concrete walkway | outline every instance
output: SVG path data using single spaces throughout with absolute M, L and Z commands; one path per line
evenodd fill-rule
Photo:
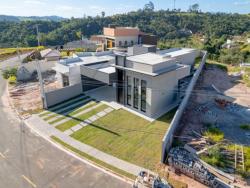
M 113 108 L 109 107 L 100 112 L 95 115 L 92 116 L 80 123 L 76 125 L 65 131 L 64 132 L 65 134 L 70 135 L 84 127 L 88 125 L 102 117 L 103 117 L 114 110 Z
M 60 139 L 69 145 L 87 154 L 108 164 L 120 169 L 129 173 L 137 176 L 140 171 L 144 170 L 148 171 L 148 170 L 120 159 L 117 158 L 111 155 L 105 153 L 97 149 L 78 141 L 58 130 L 53 126 L 50 125 L 44 121 L 37 115 L 32 115 L 31 117 L 25 120 L 25 124 L 32 129 L 38 133 L 42 136 L 46 138 L 51 139 L 51 136 L 54 136 Z
M 54 118 L 47 120 L 49 121 L 49 125 L 50 124 L 57 119 L 62 117 L 65 117 L 64 119 L 61 120 L 57 122 L 52 124 L 54 126 L 56 126 L 66 122 L 70 120 L 75 117 L 77 117 L 91 111 L 92 110 L 99 107 L 100 106 L 104 104 L 101 103 L 97 104 L 94 106 L 92 106 L 82 111 L 81 111 L 78 113 L 69 117 L 62 116 L 64 115 L 56 116 L 58 118 Z M 82 108 L 88 107 L 90 105 L 85 105 L 87 106 L 83 106 Z M 65 115 L 67 115 L 66 113 Z

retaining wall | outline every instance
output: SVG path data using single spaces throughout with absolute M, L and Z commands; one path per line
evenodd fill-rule
M 172 120 L 168 130 L 167 131 L 162 141 L 162 155 L 161 162 L 164 163 L 168 152 L 170 149 L 172 145 L 173 140 L 173 136 L 178 126 L 183 113 L 185 109 L 189 99 L 194 87 L 203 68 L 205 64 L 207 55 L 207 52 L 202 51 L 201 54 L 202 52 L 203 57 L 201 63 L 199 67 L 194 74 L 192 80 L 191 80 L 187 89 L 185 93 L 185 96 L 178 108 Z
M 69 99 L 77 96 L 81 94 L 82 92 L 82 84 L 80 83 L 78 84 L 77 84 L 69 86 L 59 89 L 53 91 L 45 92 L 45 95 L 47 103 L 47 107 L 50 107 L 57 104 Z

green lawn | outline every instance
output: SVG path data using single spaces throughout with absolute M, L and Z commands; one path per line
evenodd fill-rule
M 64 116 L 53 121 L 52 121 L 49 119 L 51 119 L 51 116 L 48 117 L 43 119 L 46 121 L 47 121 L 51 124 L 53 124 L 62 120 L 66 118 L 67 117 L 69 117 L 81 112 L 87 109 L 96 105 L 97 103 L 95 101 L 91 101 L 85 104 L 84 105 L 72 110 L 70 113 Z M 54 117 L 59 115 L 61 114 L 54 114 L 56 115 L 52 115 L 53 118 Z M 48 119 L 49 120 L 50 120 L 49 122 Z
M 174 116 L 175 110 L 171 111 L 152 123 L 127 111 L 121 109 L 112 112 L 104 117 L 100 119 L 85 127 L 71 135 L 74 138 L 78 140 L 119 158 L 138 165 L 152 170 L 156 170 L 156 166 L 160 161 L 161 153 L 161 149 L 162 139 L 165 133 L 168 128 L 173 116 Z
M 68 130 L 69 129 L 74 126 L 91 117 L 91 116 L 95 115 L 99 112 L 103 111 L 104 109 L 108 108 L 108 106 L 103 104 L 102 105 L 94 109 L 89 112 L 85 113 L 84 114 L 74 118 L 64 123 L 57 126 L 55 127 L 58 129 L 62 131 Z

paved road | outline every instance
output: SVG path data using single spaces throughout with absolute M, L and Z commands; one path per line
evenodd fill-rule
M 10 109 L 5 105 L 6 101 L 1 100 L 0 105 L 0 188 L 86 188 L 100 188 L 131 187 L 131 185 L 92 166 L 74 158 L 71 156 L 55 147 L 48 142 L 33 133 L 27 128 L 11 114 L 9 113 Z M 4 89 L 6 86 L 5 82 L 0 75 L 0 95 L 2 99 Z
M 3 61 L 0 61 L 0 69 L 5 69 L 9 67 L 13 67 L 20 66 L 20 60 L 18 56 L 14 56 L 16 57 L 13 57 Z M 30 52 L 20 55 L 21 60 L 22 60 L 30 54 Z

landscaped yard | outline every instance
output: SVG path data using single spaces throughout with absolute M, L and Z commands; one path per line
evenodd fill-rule
M 160 161 L 161 153 L 161 149 L 162 139 L 174 115 L 175 110 L 171 111 L 152 123 L 127 111 L 121 109 L 112 112 L 89 125 L 74 133 L 70 136 L 80 141 L 119 158 L 138 165 L 155 171 L 156 166 Z
M 104 104 L 102 104 L 102 105 L 88 112 L 76 117 L 72 117 L 72 119 L 68 121 L 57 126 L 55 127 L 58 129 L 62 131 L 65 131 L 78 124 L 94 115 L 95 115 L 100 112 L 107 108 L 108 108 L 108 106 Z

